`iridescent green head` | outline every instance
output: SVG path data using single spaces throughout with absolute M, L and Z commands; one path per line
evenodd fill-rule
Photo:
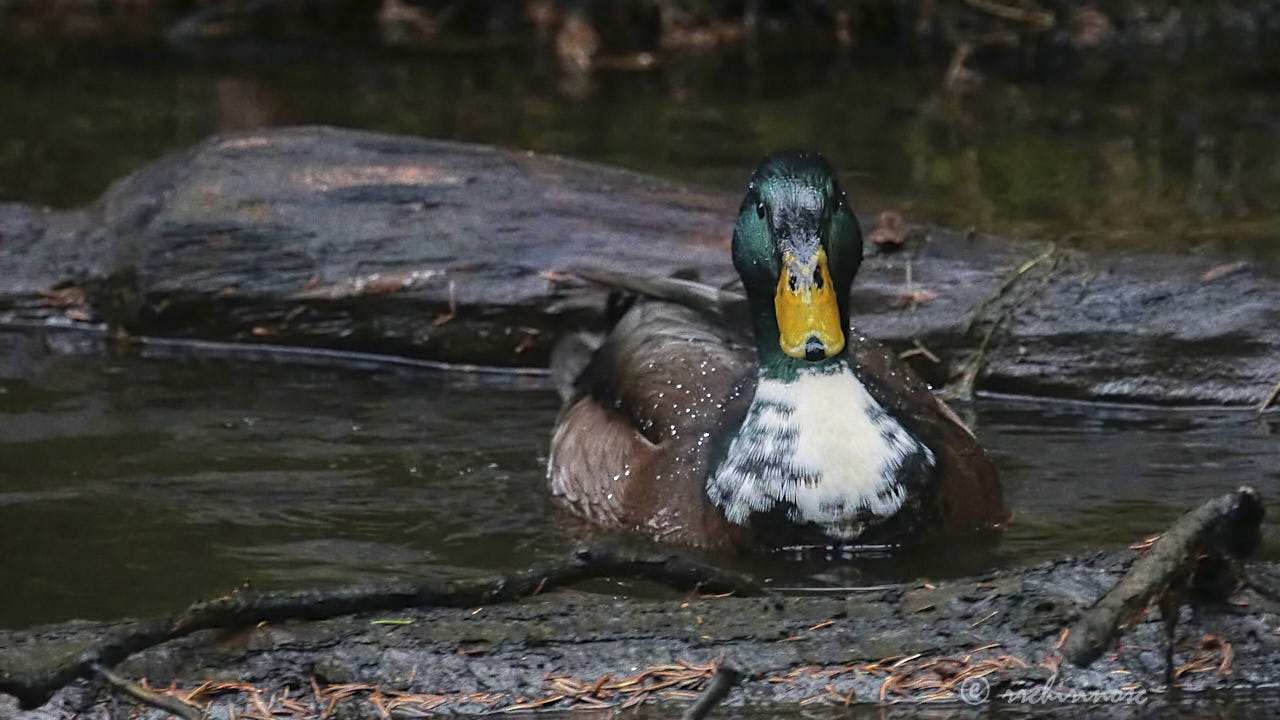
M 768 157 L 756 168 L 741 206 L 733 238 L 733 260 L 745 286 L 755 319 L 756 343 L 764 365 L 802 366 L 807 363 L 822 363 L 843 355 L 849 324 L 849 289 L 863 257 L 861 231 L 831 168 L 823 157 L 813 152 L 781 152 Z

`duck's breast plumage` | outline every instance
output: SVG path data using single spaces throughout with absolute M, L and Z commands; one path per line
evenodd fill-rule
M 872 340 L 850 336 L 849 375 L 807 378 L 784 389 L 758 378 L 754 351 L 740 338 L 683 305 L 651 301 L 638 304 L 623 316 L 580 374 L 557 421 L 547 467 L 553 498 L 592 527 L 637 534 L 660 542 L 711 549 L 810 537 L 805 529 L 819 528 L 828 538 L 878 542 L 909 540 L 938 527 L 964 528 L 987 526 L 1005 519 L 994 466 L 970 432 L 906 365 Z M 777 407 L 758 417 L 747 414 L 757 393 Z M 760 469 L 776 465 L 777 483 L 760 483 Z M 773 520 L 785 520 L 783 528 L 773 527 Z M 820 475 L 821 484 L 804 482 Z
M 915 533 L 934 525 L 948 529 L 966 530 L 993 526 L 1007 519 L 1000 482 L 995 467 L 971 431 L 946 404 L 936 397 L 928 385 L 901 360 L 879 344 L 854 333 L 851 339 L 850 361 L 857 375 L 873 398 L 912 434 L 932 450 L 936 467 L 936 482 L 918 498 L 907 498 L 919 522 L 902 524 L 901 531 Z
M 708 495 L 732 523 L 750 525 L 753 515 L 781 516 L 788 524 L 817 526 L 828 538 L 856 540 L 866 529 L 898 513 L 910 492 L 932 480 L 933 454 L 878 404 L 844 362 L 832 367 L 801 372 L 788 381 L 761 377 L 753 402 L 722 463 L 713 472 L 707 483 Z

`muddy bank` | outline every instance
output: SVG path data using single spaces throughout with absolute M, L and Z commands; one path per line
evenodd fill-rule
M 1203 503 L 1157 535 L 1121 553 L 1071 557 L 1031 568 L 943 581 L 857 587 L 787 588 L 684 556 L 610 545 L 581 545 L 560 559 L 499 576 L 423 577 L 372 584 L 261 593 L 245 586 L 164 616 L 114 623 L 73 623 L 0 633 L 0 688 L 34 716 L 112 714 L 119 706 L 85 679 L 184 718 L 323 714 L 411 714 L 630 706 L 695 697 L 726 667 L 753 680 L 736 701 L 768 706 L 890 702 L 1026 702 L 1027 693 L 1057 705 L 1096 692 L 1103 703 L 1141 710 L 1155 695 L 1228 690 L 1233 698 L 1273 686 L 1280 641 L 1274 630 L 1280 611 L 1280 570 L 1275 563 L 1241 564 L 1261 542 L 1262 497 L 1252 488 L 1242 487 Z M 633 597 L 619 598 L 584 591 L 586 582 L 625 581 Z
M 920 582 L 834 597 L 710 597 L 681 594 L 654 600 L 621 599 L 568 588 L 512 604 L 357 615 L 318 622 L 288 622 L 232 631 L 206 631 L 147 650 L 115 668 L 118 674 L 190 697 L 216 718 L 255 713 L 302 717 L 327 708 L 347 717 L 366 716 L 388 706 L 399 716 L 429 711 L 475 713 L 533 704 L 542 709 L 585 708 L 603 702 L 685 703 L 706 683 L 712 662 L 722 658 L 749 673 L 746 682 L 728 698 L 730 704 L 845 706 L 846 702 L 925 701 L 964 707 L 960 693 L 989 691 L 990 702 L 1016 703 L 1016 690 L 1042 687 L 1052 677 L 1056 689 L 1114 692 L 1147 704 L 1103 703 L 1106 717 L 1138 715 L 1169 699 L 1164 692 L 1163 628 L 1156 610 L 1086 671 L 1061 662 L 1057 647 L 1061 632 L 1121 577 L 1132 553 L 1065 559 L 1024 570 L 935 583 Z M 1242 590 L 1223 603 L 1182 610 L 1175 655 L 1181 689 L 1194 695 L 1228 689 L 1236 697 L 1271 686 L 1280 668 L 1280 604 L 1252 590 Z M 16 661 L 31 663 L 33 646 L 49 661 L 91 643 L 113 625 L 73 623 L 0 633 L 0 675 Z M 21 718 L 120 717 L 131 704 L 112 695 L 100 684 L 81 680 L 57 693 L 49 703 Z M 1275 565 L 1252 565 L 1247 572 L 1261 584 L 1274 583 L 1280 571 Z M 0 711 L 15 711 L 12 698 L 3 698 Z M 162 717 L 157 710 L 143 709 L 140 717 Z
M 294 128 L 217 137 L 151 164 L 113 185 L 98 202 L 80 211 L 51 211 L 0 204 L 0 324 L 57 324 L 125 335 L 183 338 L 361 351 L 461 363 L 541 368 L 560 333 L 597 323 L 607 292 L 570 274 L 577 267 L 691 277 L 717 285 L 734 281 L 727 245 L 738 199 L 602 166 L 478 146 L 321 128 Z M 972 376 L 978 389 L 1064 397 L 1183 404 L 1259 405 L 1280 377 L 1280 274 L 1273 267 L 1222 257 L 1086 255 L 1065 247 L 913 226 L 902 250 L 880 253 L 871 248 L 854 288 L 854 326 L 904 352 L 935 385 Z

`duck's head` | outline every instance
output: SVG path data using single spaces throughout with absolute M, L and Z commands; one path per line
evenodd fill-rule
M 756 340 L 762 367 L 794 370 L 807 364 L 828 363 L 843 357 L 848 329 L 850 286 L 862 260 L 862 239 L 860 229 L 831 168 L 823 157 L 813 152 L 783 152 L 767 157 L 756 169 L 741 207 L 733 237 L 733 261 L 747 292 L 755 324 Z

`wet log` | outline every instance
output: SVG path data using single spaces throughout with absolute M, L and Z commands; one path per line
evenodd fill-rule
M 508 602 L 489 602 L 528 594 L 530 575 L 505 592 L 507 597 L 457 597 L 461 606 L 358 613 L 321 620 L 240 624 L 233 629 L 194 632 L 132 654 L 112 671 L 122 678 L 144 679 L 151 692 L 192 703 L 212 716 L 309 716 L 328 711 L 344 716 L 368 716 L 399 708 L 401 713 L 491 713 L 498 710 L 592 708 L 654 702 L 688 706 L 723 664 L 749 668 L 751 676 L 723 702 L 728 706 L 908 702 L 1016 702 L 1020 692 L 1050 685 L 1058 692 L 1101 693 L 1113 698 L 1099 717 L 1149 717 L 1163 683 L 1160 668 L 1163 627 L 1148 617 L 1132 628 L 1125 652 L 1103 655 L 1088 670 L 1060 666 L 1060 634 L 1126 576 L 1134 562 L 1133 552 L 1062 559 L 1030 568 L 945 581 L 919 581 L 840 596 L 730 596 L 696 593 L 621 598 L 564 588 Z M 1182 629 L 1177 649 L 1181 689 L 1192 694 L 1268 687 L 1280 667 L 1280 606 L 1243 587 L 1224 603 L 1202 606 Z M 84 652 L 140 623 L 73 623 L 0 633 L 0 675 L 10 677 Z M 124 698 L 104 698 L 93 681 L 81 678 L 55 691 L 46 705 L 16 716 L 24 720 L 74 716 L 93 719 L 136 714 L 145 720 L 163 718 L 162 710 L 134 707 Z M 0 715 L 18 713 L 16 702 L 0 695 Z M 1254 569 L 1275 573 L 1273 563 Z
M 734 280 L 727 247 L 738 199 L 599 165 L 477 146 L 322 128 L 293 128 L 217 137 L 145 167 L 111 187 L 99 201 L 84 210 L 57 212 L 0 204 L 0 324 L 63 325 L 142 336 L 240 342 L 360 352 L 455 363 L 543 367 L 558 336 L 599 323 L 606 291 L 566 271 L 584 267 L 606 272 L 688 277 L 719 287 Z M 1223 404 L 1257 408 L 1280 378 L 1280 272 L 1259 262 L 1165 254 L 1084 254 L 1064 247 L 914 226 L 897 252 L 871 251 L 853 288 L 854 327 L 900 351 L 916 351 L 910 361 L 935 385 L 968 378 L 978 390 L 1160 404 Z M 909 288 L 936 294 L 921 305 L 902 302 Z
M 513 601 L 588 579 L 603 577 L 635 577 L 681 588 L 752 596 L 766 591 L 742 576 L 676 556 L 648 555 L 620 549 L 598 546 L 580 548 L 563 562 L 536 566 L 514 575 L 468 581 L 427 580 L 394 584 L 270 592 L 236 592 L 210 601 L 198 602 L 168 618 L 152 618 L 126 624 L 107 633 L 86 647 L 79 647 L 64 657 L 42 662 L 32 662 L 21 654 L 0 660 L 0 691 L 15 696 L 23 708 L 30 709 L 46 703 L 51 695 L 78 678 L 98 674 L 119 685 L 108 668 L 147 648 L 210 628 L 240 628 L 285 620 L 319 620 L 357 613 L 429 607 L 465 607 Z

